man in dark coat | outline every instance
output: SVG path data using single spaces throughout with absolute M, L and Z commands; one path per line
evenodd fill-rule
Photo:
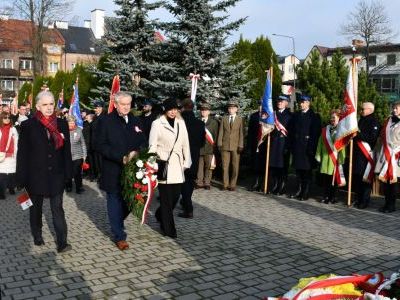
M 200 150 L 205 144 L 205 123 L 195 117 L 193 110 L 194 105 L 191 99 L 185 99 L 182 104 L 182 110 L 181 114 L 183 119 L 184 119 L 188 134 L 191 157 L 192 163 L 190 168 L 185 171 L 185 180 L 182 186 L 181 194 L 182 196 L 181 203 L 183 208 L 183 212 L 177 215 L 180 217 L 187 218 L 193 218 L 193 211 L 192 196 L 195 185 L 195 181 L 197 176 L 199 162 Z
M 321 121 L 320 116 L 313 111 L 310 107 L 311 98 L 303 94 L 300 98 L 300 111 L 294 113 L 289 134 L 293 165 L 296 171 L 297 184 L 298 188 L 295 194 L 290 195 L 291 198 L 295 198 L 299 200 L 308 200 L 310 183 L 312 178 L 312 169 L 316 167 L 315 155 L 321 130 Z
M 143 104 L 142 114 L 140 117 L 144 133 L 148 141 L 152 123 L 157 117 L 156 113 L 152 111 L 153 105 L 153 101 L 149 99 L 146 99 Z
M 250 156 L 250 165 L 252 170 L 255 175 L 255 182 L 249 187 L 249 191 L 257 191 L 261 189 L 263 185 L 263 179 L 265 172 L 266 146 L 266 142 L 264 140 L 259 146 L 258 144 L 260 136 L 260 126 L 261 104 L 259 110 L 251 114 L 249 119 L 247 139 L 247 148 L 249 152 Z
M 209 103 L 205 102 L 201 103 L 199 108 L 202 122 L 205 124 L 206 134 L 206 141 L 204 145 L 200 150 L 200 153 L 198 169 L 196 183 L 197 188 L 203 188 L 207 190 L 210 190 L 212 174 L 212 161 L 216 147 L 217 140 L 219 128 L 219 124 L 217 120 L 210 115 L 210 111 L 211 107 Z
M 100 179 L 100 188 L 106 192 L 108 215 L 114 242 L 120 250 L 125 250 L 129 248 L 126 238 L 127 236 L 124 230 L 124 220 L 128 216 L 129 212 L 127 205 L 122 195 L 121 177 L 124 164 L 134 157 L 140 149 L 148 145 L 142 130 L 140 120 L 130 113 L 132 98 L 127 92 L 119 92 L 115 94 L 115 108 L 113 112 L 103 117 L 98 124 L 97 133 L 97 151 L 102 155 L 103 161 L 103 167 Z
M 369 162 L 368 158 L 373 160 L 373 150 L 379 136 L 380 130 L 380 125 L 374 114 L 374 104 L 370 102 L 366 102 L 362 104 L 361 116 L 358 123 L 359 132 L 354 139 L 353 172 L 354 183 L 357 195 L 357 197 L 354 206 L 361 209 L 368 207 L 370 201 L 370 197 L 372 186 L 374 167 L 373 165 L 370 166 L 371 174 L 366 174 L 366 169 Z
M 285 95 L 280 95 L 277 100 L 277 109 L 275 112 L 276 117 L 275 128 L 271 134 L 270 147 L 270 159 L 269 163 L 271 174 L 271 178 L 272 184 L 271 193 L 280 195 L 284 194 L 287 180 L 290 157 L 289 144 L 288 136 L 292 114 L 288 108 L 289 96 Z
M 63 193 L 66 181 L 72 178 L 72 162 L 69 130 L 65 120 L 57 118 L 54 112 L 54 97 L 52 93 L 48 91 L 44 91 L 39 93 L 36 99 L 36 106 L 37 112 L 31 119 L 24 121 L 21 125 L 21 131 L 18 145 L 17 162 L 17 180 L 18 186 L 25 188 L 28 193 L 33 204 L 30 208 L 30 224 L 31 230 L 34 240 L 34 244 L 39 246 L 44 245 L 42 234 L 42 214 L 43 198 L 47 197 L 50 198 L 50 205 L 53 218 L 53 222 L 57 238 L 57 248 L 58 252 L 64 252 L 70 250 L 71 246 L 67 243 L 67 226 L 63 208 Z
M 99 177 L 101 173 L 102 167 L 102 158 L 97 148 L 98 126 L 101 119 L 105 116 L 106 116 L 106 112 L 104 110 L 104 103 L 105 102 L 100 99 L 96 99 L 93 103 L 95 113 L 92 124 L 91 125 L 91 147 L 93 151 L 93 171 L 95 179 L 99 180 Z

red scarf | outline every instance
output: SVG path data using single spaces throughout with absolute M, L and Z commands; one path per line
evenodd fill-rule
M 57 150 L 64 146 L 64 139 L 62 135 L 58 130 L 57 125 L 57 118 L 55 114 L 54 114 L 47 118 L 39 111 L 37 111 L 35 115 L 35 116 L 42 125 L 47 129 L 55 144 L 55 149 Z
M 11 136 L 10 142 L 8 148 L 6 149 L 9 138 L 11 128 L 12 128 L 11 124 L 6 124 L 1 127 L 0 150 L 0 152 L 6 152 L 6 157 L 10 157 L 14 155 L 14 138 Z

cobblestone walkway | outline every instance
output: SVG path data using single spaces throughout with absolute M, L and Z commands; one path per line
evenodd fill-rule
M 395 271 L 400 268 L 400 239 L 399 212 L 383 215 L 372 209 L 363 211 L 347 208 L 341 204 L 333 205 L 320 204 L 312 200 L 306 202 L 266 196 L 241 190 L 234 192 L 223 192 L 217 189 L 195 191 L 195 218 L 191 220 L 176 218 L 178 239 L 174 240 L 160 236 L 155 218 L 151 215 L 149 226 L 141 226 L 130 216 L 125 223 L 131 248 L 125 252 L 120 251 L 110 242 L 105 199 L 94 183 L 85 182 L 86 192 L 81 195 L 69 194 L 64 197 L 64 202 L 69 230 L 69 240 L 74 250 L 61 255 L 55 251 L 54 235 L 48 201 L 45 206 L 44 229 L 45 247 L 34 247 L 29 230 L 28 212 L 20 209 L 17 205 L 14 197 L 8 196 L 7 200 L 0 200 L 0 228 L 1 238 L 0 249 L 1 299 L 65 299 L 69 298 L 86 299 L 261 299 L 265 296 L 279 295 L 294 284 L 300 277 L 326 273 L 349 274 L 356 272 Z

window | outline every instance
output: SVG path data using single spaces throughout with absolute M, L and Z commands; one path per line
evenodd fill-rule
M 13 60 L 11 59 L 3 59 L 2 64 L 2 68 L 11 69 L 13 69 Z
M 369 64 L 369 66 L 376 66 L 376 56 L 369 56 L 368 62 Z
M 20 69 L 23 70 L 32 70 L 32 60 L 25 59 L 21 59 L 20 62 Z
M 13 91 L 13 81 L 11 80 L 1 80 L 1 89 L 5 91 Z
M 95 48 L 94 47 L 90 47 L 90 50 L 93 54 L 95 52 Z
M 294 65 L 290 64 L 292 65 L 289 65 L 289 73 L 293 73 L 294 69 Z
M 49 72 L 54 73 L 56 73 L 58 71 L 59 67 L 59 66 L 58 62 L 50 62 L 49 65 Z
M 395 65 L 396 63 L 396 55 L 394 54 L 390 54 L 388 55 L 387 56 L 387 65 Z

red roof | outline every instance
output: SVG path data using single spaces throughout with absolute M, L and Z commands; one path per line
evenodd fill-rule
M 8 51 L 27 52 L 31 52 L 31 47 L 32 43 L 31 39 L 32 35 L 32 26 L 30 21 L 22 20 L 10 19 L 8 20 L 0 20 L 0 51 Z M 64 45 L 64 40 L 58 31 L 54 29 L 46 29 L 45 34 L 44 42 L 52 43 L 62 45 Z

